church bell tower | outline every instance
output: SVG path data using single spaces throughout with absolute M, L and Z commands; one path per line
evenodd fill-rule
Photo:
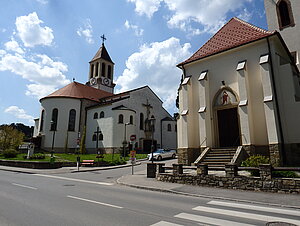
M 115 84 L 113 82 L 114 64 L 109 55 L 105 47 L 104 42 L 106 39 L 104 35 L 101 36 L 102 40 L 102 44 L 101 46 L 91 61 L 89 62 L 90 66 L 89 73 L 89 77 L 88 75 L 89 80 L 86 84 L 94 88 L 100 89 L 113 94 L 114 92 L 114 88 Z
M 295 62 L 299 69 L 300 69 L 299 61 L 300 45 L 300 0 L 264 0 L 266 14 L 267 18 L 268 27 L 269 31 L 276 30 L 280 33 L 288 47 L 290 52 L 293 57 Z

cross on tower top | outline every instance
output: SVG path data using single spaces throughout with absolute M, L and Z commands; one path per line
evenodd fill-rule
M 104 42 L 106 39 L 105 35 L 104 34 L 100 37 L 102 40 L 102 44 L 104 44 Z

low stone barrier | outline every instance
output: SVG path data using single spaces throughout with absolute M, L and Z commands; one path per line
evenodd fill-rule
M 5 160 L 0 160 L 0 165 L 6 166 L 17 167 L 25 168 L 40 169 L 52 169 L 61 168 L 63 164 L 60 162 L 55 162 L 51 164 L 50 162 L 41 162 L 27 161 L 23 161 Z
M 197 175 L 192 175 L 183 173 L 178 173 L 178 168 L 182 168 L 177 165 L 173 165 L 173 173 L 157 173 L 156 179 L 159 181 L 174 183 L 184 184 L 201 186 L 222 188 L 235 189 L 270 192 L 279 193 L 287 193 L 300 194 L 300 179 L 295 178 L 271 178 L 271 167 L 268 165 L 262 165 L 259 167 L 260 171 L 260 177 L 252 177 L 237 175 L 237 171 L 236 166 L 232 165 L 225 166 L 226 176 L 208 175 L 207 166 L 201 165 L 197 166 Z

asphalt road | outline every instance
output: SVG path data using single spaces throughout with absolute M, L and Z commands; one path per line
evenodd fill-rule
M 263 225 L 271 221 L 283 221 L 300 225 L 300 211 L 295 209 L 274 208 L 269 206 L 256 205 L 234 202 L 191 197 L 136 189 L 118 185 L 114 182 L 118 177 L 132 172 L 130 168 L 124 168 L 111 170 L 65 174 L 48 175 L 34 174 L 27 174 L 4 171 L 0 171 L 0 225 L 26 225 L 35 226 L 70 225 L 74 226 L 81 225 L 157 225 L 193 225 L 197 224 L 204 225 Z M 135 168 L 136 173 L 146 165 L 142 165 Z

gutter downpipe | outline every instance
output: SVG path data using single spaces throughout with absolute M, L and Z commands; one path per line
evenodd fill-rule
M 274 95 L 275 97 L 275 101 L 276 111 L 278 119 L 279 132 L 280 140 L 281 140 L 280 147 L 281 148 L 280 153 L 282 161 L 282 164 L 285 165 L 286 161 L 286 159 L 284 147 L 284 139 L 282 125 L 280 112 L 279 107 L 278 98 L 275 81 L 274 70 L 271 50 L 269 37 L 267 37 L 268 49 L 270 56 L 270 61 L 271 69 L 270 67 L 271 73 L 271 79 L 273 90 Z

